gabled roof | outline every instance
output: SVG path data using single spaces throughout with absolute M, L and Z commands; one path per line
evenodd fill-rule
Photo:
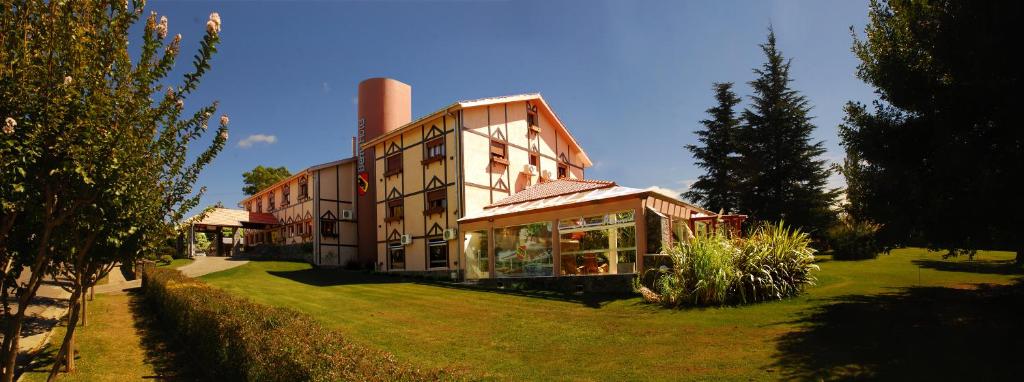
M 651 191 L 619 186 L 611 182 L 580 180 L 569 180 L 563 179 L 556 181 L 538 184 L 486 207 L 480 211 L 468 215 L 458 220 L 461 223 L 506 215 L 556 208 L 566 207 L 579 204 L 630 197 L 642 198 Z
M 484 207 L 485 209 L 548 198 L 592 190 L 612 187 L 616 186 L 615 182 L 596 180 L 570 179 L 565 178 L 547 182 L 539 183 Z
M 650 189 L 641 189 L 619 186 L 613 182 L 608 181 L 577 179 L 560 179 L 555 181 L 536 184 L 524 190 L 484 207 L 481 211 L 469 214 L 457 221 L 462 223 L 501 216 L 548 209 L 553 209 L 597 202 L 614 200 L 624 198 L 645 198 L 652 197 L 676 204 L 686 206 L 701 213 L 711 213 L 705 209 L 693 205 L 674 196 Z
M 511 95 L 458 101 L 433 112 L 420 117 L 387 133 L 381 135 L 362 144 L 362 148 L 369 147 L 396 135 L 408 128 L 415 126 L 431 119 L 436 118 L 445 113 L 452 112 L 461 109 L 505 103 L 536 100 L 543 106 L 538 109 L 547 113 L 554 121 L 556 126 L 569 138 L 569 144 L 579 152 L 583 162 L 583 167 L 589 167 L 593 164 L 586 153 L 544 99 L 540 93 L 525 93 L 523 94 Z
M 351 157 L 312 166 L 311 166 L 275 183 L 272 185 L 260 190 L 255 194 L 245 197 L 239 202 L 239 206 L 244 206 L 244 203 L 262 194 L 267 190 L 271 189 L 275 189 L 280 186 L 300 177 L 301 176 L 310 172 L 333 166 L 355 161 L 356 157 Z
M 241 227 L 252 224 L 265 225 L 277 225 L 279 220 L 271 214 L 267 213 L 248 212 L 244 210 L 240 210 L 223 208 L 212 208 L 202 219 L 198 219 L 199 215 L 194 216 L 185 221 L 195 224 L 228 227 Z

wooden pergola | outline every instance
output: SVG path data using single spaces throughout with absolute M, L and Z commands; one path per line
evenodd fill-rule
M 691 232 L 697 233 L 696 224 L 701 222 L 709 224 L 710 232 L 716 232 L 720 228 L 719 225 L 728 230 L 729 236 L 737 238 L 742 237 L 742 223 L 747 219 L 747 215 L 710 215 L 706 216 L 695 216 L 690 218 L 689 223 Z
M 248 229 L 270 229 L 279 225 L 277 218 L 268 213 L 259 213 L 218 207 L 208 211 L 200 220 L 198 215 L 187 220 L 189 225 L 188 236 L 188 251 L 189 257 L 194 257 L 196 252 L 195 243 L 195 233 L 213 233 L 216 239 L 216 256 L 225 256 L 224 239 L 224 231 L 228 228 L 233 230 L 231 246 L 226 253 L 235 255 L 237 246 L 241 238 L 241 228 Z

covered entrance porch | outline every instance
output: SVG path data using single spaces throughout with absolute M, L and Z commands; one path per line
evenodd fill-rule
M 212 252 L 206 255 L 221 256 L 237 255 L 244 243 L 243 230 L 248 229 L 266 230 L 277 227 L 279 223 L 273 215 L 268 213 L 260 213 L 217 207 L 188 219 L 187 244 L 187 250 L 189 257 L 194 257 L 198 251 L 207 251 L 207 248 L 198 248 L 196 244 L 196 233 L 206 234 L 212 245 Z

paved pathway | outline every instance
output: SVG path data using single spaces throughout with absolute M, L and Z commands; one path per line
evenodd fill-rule
M 33 352 L 47 342 L 52 329 L 66 313 L 68 309 L 68 299 L 70 293 L 61 288 L 57 281 L 47 277 L 40 286 L 35 297 L 30 303 L 26 310 L 26 317 L 19 342 L 19 363 L 23 360 L 26 354 Z M 22 285 L 27 282 L 31 272 L 27 268 L 21 273 L 17 284 Z M 17 309 L 17 303 L 13 302 L 11 309 Z M 2 333 L 0 333 L 0 340 L 4 339 Z
M 192 277 L 198 277 L 207 274 L 229 269 L 246 264 L 248 261 L 243 259 L 226 257 L 217 257 L 197 256 L 193 262 L 177 269 L 187 276 Z M 141 286 L 141 279 L 126 281 L 121 276 L 117 268 L 112 272 L 108 284 L 95 287 L 95 293 L 119 293 L 129 289 L 136 288 Z M 115 272 L 120 281 L 115 280 Z
M 246 264 L 248 260 L 230 257 L 217 257 L 197 256 L 194 262 L 177 269 L 181 271 L 187 276 L 192 277 L 198 277 L 204 275 L 229 269 Z

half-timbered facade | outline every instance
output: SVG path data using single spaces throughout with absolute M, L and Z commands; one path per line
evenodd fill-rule
M 394 79 L 374 78 L 359 83 L 358 121 L 353 158 L 311 167 L 241 202 L 248 211 L 272 213 L 280 222 L 279 228 L 247 232 L 247 243 L 313 243 L 315 264 L 341 267 L 353 263 L 387 272 L 438 272 L 468 279 L 492 279 L 515 277 L 622 275 L 639 272 L 646 256 L 661 252 L 661 247 L 718 222 L 722 217 L 669 196 L 584 178 L 592 161 L 539 93 L 459 101 L 417 119 L 411 119 L 411 87 Z M 731 228 L 742 221 L 742 215 L 729 220 Z
M 357 248 L 354 176 L 354 158 L 350 158 L 307 168 L 241 201 L 240 205 L 249 212 L 268 213 L 277 218 L 278 224 L 272 228 L 259 230 L 251 229 L 245 232 L 247 246 L 266 244 L 282 245 L 311 244 L 314 262 L 319 265 L 344 266 L 357 260 Z
M 459 102 L 366 142 L 363 146 L 376 153 L 373 177 L 377 210 L 377 267 L 384 270 L 431 271 L 459 269 L 461 253 L 457 219 L 538 183 L 562 178 L 582 179 L 590 160 L 538 93 Z

